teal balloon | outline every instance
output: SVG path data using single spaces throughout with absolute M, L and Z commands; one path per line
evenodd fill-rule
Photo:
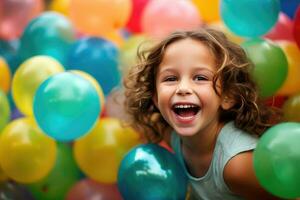
M 99 117 L 100 109 L 100 99 L 96 89 L 90 81 L 79 75 L 69 72 L 62 72 L 64 73 L 59 73 L 52 76 L 47 79 L 40 85 L 35 94 L 33 106 L 34 116 L 40 128 L 51 137 L 59 141 L 70 141 L 79 138 L 88 132 L 94 125 Z
M 129 151 L 122 161 L 118 173 L 118 187 L 124 200 L 153 200 L 155 199 L 160 200 L 184 200 L 187 192 L 187 178 L 181 165 L 176 159 L 175 156 L 164 148 L 154 144 L 143 144 L 145 145 L 140 145 Z
M 70 144 L 62 143 L 57 143 L 57 158 L 55 166 L 47 177 L 38 182 L 31 184 L 27 186 L 30 191 L 36 200 L 64 200 L 68 192 L 72 187 L 76 183 L 82 178 L 80 170 L 77 165 L 73 156 L 72 148 Z
M 252 39 L 243 43 L 242 46 L 247 53 L 248 56 L 254 65 L 254 68 L 252 72 L 254 78 L 258 86 L 260 91 L 260 95 L 263 97 L 268 97 L 274 95 L 279 89 L 283 84 L 287 76 L 288 70 L 288 62 L 285 54 L 281 48 L 273 43 L 269 41 L 261 39 Z
M 64 65 L 66 64 L 66 55 L 69 49 L 71 44 L 75 41 L 75 32 L 72 24 L 69 19 L 58 13 L 49 11 L 45 12 L 34 19 L 27 25 L 20 40 L 19 55 L 23 61 L 33 56 L 40 55 L 44 55 L 51 56 L 58 60 Z
M 266 33 L 276 24 L 280 10 L 280 4 L 279 0 L 221 0 L 221 16 L 223 20 L 225 25 L 234 33 L 241 36 L 248 37 L 256 37 L 262 35 Z
M 259 141 L 257 146 L 254 152 L 254 165 L 255 173 L 259 181 L 263 187 L 271 193 L 279 197 L 284 198 L 293 198 L 300 197 L 300 147 L 299 143 L 300 139 L 300 123 L 285 122 L 287 123 L 282 123 L 275 126 L 266 131 Z

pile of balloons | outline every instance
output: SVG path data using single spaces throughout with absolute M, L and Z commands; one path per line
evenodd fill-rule
M 299 149 L 295 143 L 300 139 L 299 129 L 300 115 L 300 34 L 300 0 L 238 0 L 111 0 L 0 0 L 0 192 L 9 198 L 50 200 L 77 199 L 90 200 L 96 197 L 103 199 L 163 199 L 167 196 L 176 199 L 184 199 L 186 192 L 186 179 L 172 154 L 158 145 L 140 145 L 142 141 L 139 134 L 125 125 L 128 119 L 123 104 L 125 96 L 122 87 L 122 79 L 130 67 L 136 63 L 136 53 L 138 48 L 145 48 L 174 31 L 196 29 L 204 25 L 223 31 L 229 39 L 241 45 L 254 65 L 252 74 L 259 87 L 260 95 L 273 106 L 281 107 L 283 111 L 285 123 L 267 131 L 261 139 L 255 152 L 255 170 L 261 184 L 274 195 L 285 198 L 299 197 Z M 160 173 L 166 175 L 163 179 Z M 143 174 L 140 178 L 137 173 Z

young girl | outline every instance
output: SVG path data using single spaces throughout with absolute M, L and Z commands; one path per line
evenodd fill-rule
M 139 64 L 132 68 L 124 82 L 126 90 L 126 107 L 133 120 L 132 125 L 140 131 L 144 133 L 149 141 L 154 142 L 167 141 L 171 146 L 182 164 L 189 179 L 192 190 L 191 199 L 219 200 L 252 199 L 258 200 L 277 199 L 262 188 L 255 176 L 253 165 L 253 151 L 260 135 L 269 127 L 276 123 L 279 114 L 259 101 L 255 84 L 251 78 L 249 73 L 252 67 L 247 58 L 245 53 L 241 47 L 231 42 L 220 32 L 210 29 L 202 28 L 196 31 L 175 32 L 149 50 L 139 53 Z

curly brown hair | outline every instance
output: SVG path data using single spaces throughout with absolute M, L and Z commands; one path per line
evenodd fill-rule
M 259 136 L 269 127 L 278 122 L 281 116 L 277 109 L 265 105 L 258 95 L 257 87 L 251 76 L 251 69 L 253 66 L 249 60 L 244 50 L 238 45 L 228 40 L 222 32 L 212 29 L 203 27 L 198 30 L 174 32 L 166 38 L 147 50 L 138 51 L 138 55 L 139 61 L 137 65 L 131 68 L 127 76 L 124 80 L 125 92 L 126 99 L 125 104 L 125 108 L 132 118 L 131 125 L 139 131 L 144 133 L 148 140 L 154 142 L 158 142 L 164 138 L 163 132 L 166 128 L 170 127 L 161 115 L 152 100 L 152 96 L 155 94 L 156 86 L 155 80 L 158 68 L 162 60 L 167 47 L 171 44 L 177 41 L 188 38 L 200 41 L 210 49 L 215 57 L 217 71 L 213 80 L 213 87 L 215 91 L 219 96 L 224 95 L 232 99 L 235 103 L 231 109 L 227 110 L 220 109 L 220 122 L 225 122 L 233 120 L 235 122 L 235 126 L 251 134 Z M 220 81 L 222 95 L 217 89 L 217 81 Z

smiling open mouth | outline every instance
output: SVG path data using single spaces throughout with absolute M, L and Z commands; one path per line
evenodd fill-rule
M 198 105 L 192 104 L 175 104 L 172 108 L 175 113 L 181 117 L 185 117 L 183 118 L 195 116 L 200 110 L 200 107 Z

